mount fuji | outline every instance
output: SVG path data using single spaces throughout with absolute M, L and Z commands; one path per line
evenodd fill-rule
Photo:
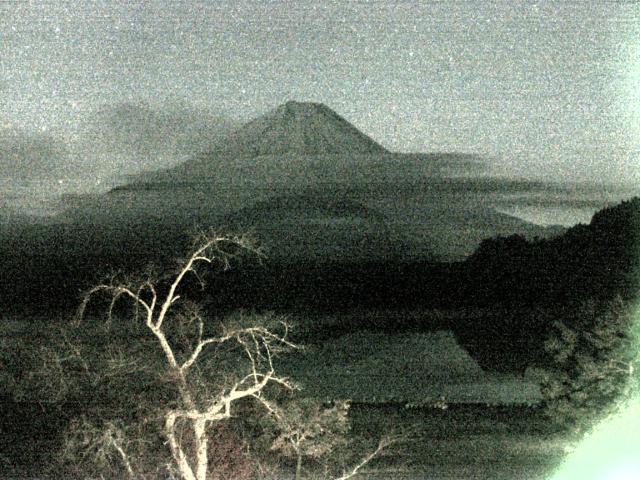
M 466 154 L 413 154 L 390 152 L 328 107 L 320 103 L 288 102 L 236 129 L 208 152 L 169 169 L 141 174 L 106 194 L 76 199 L 62 217 L 65 221 L 118 226 L 140 224 L 164 225 L 173 229 L 194 225 L 219 226 L 235 231 L 250 232 L 269 248 L 271 258 L 280 261 L 316 260 L 320 261 L 401 260 L 460 260 L 472 253 L 483 238 L 518 233 L 528 237 L 544 237 L 559 233 L 554 229 L 541 227 L 496 210 L 493 205 L 496 195 L 541 188 L 539 184 L 487 177 L 480 157 Z

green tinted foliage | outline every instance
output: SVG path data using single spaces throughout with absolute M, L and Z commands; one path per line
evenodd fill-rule
M 600 305 L 591 302 L 584 303 L 573 312 L 564 312 L 563 318 L 555 322 L 544 346 L 548 356 L 545 365 L 537 371 L 549 415 L 559 425 L 576 428 L 581 431 L 588 428 L 611 410 L 617 400 L 628 391 L 633 372 L 633 363 L 636 356 L 632 328 L 632 316 L 629 307 L 619 297 Z

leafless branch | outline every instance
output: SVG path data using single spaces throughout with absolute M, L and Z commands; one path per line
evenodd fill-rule
M 408 437 L 404 435 L 394 435 L 392 434 L 381 438 L 376 448 L 372 451 L 363 457 L 361 461 L 350 470 L 344 473 L 339 477 L 338 477 L 333 480 L 346 480 L 358 475 L 361 469 L 373 460 L 380 455 L 392 445 L 396 444 L 403 441 L 407 441 Z
M 110 424 L 105 434 L 107 442 L 114 448 L 119 455 L 127 471 L 128 475 L 132 478 L 136 477 L 134 471 L 127 455 L 112 431 L 113 427 Z
M 176 382 L 181 401 L 178 408 L 172 408 L 164 414 L 164 430 L 175 465 L 181 477 L 186 480 L 204 480 L 207 473 L 207 445 L 206 424 L 229 418 L 232 413 L 232 405 L 240 399 L 250 397 L 258 399 L 263 405 L 270 405 L 263 397 L 262 392 L 269 383 L 277 383 L 289 388 L 294 388 L 287 378 L 276 376 L 272 358 L 273 353 L 283 348 L 297 348 L 287 337 L 289 328 L 285 321 L 280 323 L 285 333 L 279 334 L 262 325 L 243 326 L 235 328 L 223 328 L 221 335 L 205 337 L 204 317 L 199 309 L 183 301 L 186 313 L 174 314 L 172 308 L 180 298 L 179 291 L 186 276 L 191 273 L 202 286 L 204 282 L 197 269 L 198 264 L 220 264 L 225 269 L 230 266 L 230 259 L 238 255 L 230 247 L 253 252 L 260 255 L 260 251 L 245 237 L 211 234 L 204 234 L 199 239 L 199 244 L 161 288 L 157 287 L 160 279 L 149 276 L 139 282 L 119 283 L 113 278 L 108 282 L 95 286 L 86 293 L 78 310 L 77 321 L 82 320 L 91 297 L 99 293 L 105 293 L 111 296 L 107 315 L 110 322 L 118 299 L 124 296 L 134 301 L 137 319 L 141 308 L 144 314 L 146 326 L 155 337 L 164 353 L 172 377 Z M 249 364 L 249 373 L 219 394 L 202 398 L 194 388 L 189 373 L 208 346 L 220 346 L 228 342 L 235 342 L 244 352 Z M 171 344 L 165 328 L 169 318 L 191 324 L 195 319 L 197 338 L 187 357 L 179 362 L 176 354 L 180 352 Z M 181 434 L 184 425 L 188 425 L 193 435 L 194 449 L 185 447 Z M 127 458 L 123 447 L 114 439 L 112 443 L 126 463 Z M 118 357 L 114 359 L 116 368 L 129 367 Z M 134 471 L 126 464 L 128 473 Z

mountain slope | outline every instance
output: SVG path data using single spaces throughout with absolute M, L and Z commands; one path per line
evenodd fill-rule
M 548 236 L 547 230 L 496 212 L 485 194 L 532 188 L 526 181 L 514 185 L 499 179 L 489 180 L 480 176 L 484 171 L 477 156 L 461 154 L 402 154 L 388 151 L 326 106 L 315 103 L 289 102 L 237 129 L 213 150 L 168 170 L 136 176 L 130 184 L 118 188 L 101 198 L 80 202 L 72 215 L 88 223 L 110 222 L 125 225 L 135 221 L 179 225 L 212 225 L 252 232 L 272 248 L 273 256 L 285 260 L 298 259 L 306 253 L 311 258 L 321 261 L 324 254 L 335 261 L 353 261 L 364 256 L 371 259 L 384 258 L 459 260 L 472 252 L 482 239 L 499 234 L 519 233 L 534 236 Z
M 409 252 L 403 229 L 392 229 L 392 222 L 382 213 L 358 200 L 357 196 L 337 195 L 332 192 L 316 192 L 275 196 L 237 210 L 224 217 L 222 224 L 233 231 L 249 231 L 265 245 L 269 258 L 283 262 L 331 261 L 336 262 L 356 262 L 374 259 L 397 259 Z
M 227 142 L 213 152 L 252 157 L 290 153 L 304 155 L 337 154 L 378 154 L 389 153 L 386 149 L 360 131 L 334 111 L 322 104 L 295 102 L 291 101 L 248 123 L 231 134 Z

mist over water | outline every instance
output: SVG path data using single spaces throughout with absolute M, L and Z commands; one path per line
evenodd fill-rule
M 538 180 L 542 184 L 541 188 L 525 192 L 498 194 L 494 196 L 493 203 L 497 211 L 517 217 L 535 224 L 544 226 L 557 225 L 568 227 L 578 224 L 588 224 L 591 220 L 593 214 L 605 207 L 614 205 L 624 200 L 637 196 L 640 192 L 640 188 L 627 185 L 605 184 L 594 181 L 575 182 L 570 180 L 560 181 L 550 181 Z
M 527 221 L 537 225 L 544 226 L 558 225 L 568 227 L 578 224 L 588 224 L 594 213 L 599 210 L 595 208 L 550 207 L 525 207 L 515 206 L 511 208 L 496 208 L 498 212 L 507 214 Z

